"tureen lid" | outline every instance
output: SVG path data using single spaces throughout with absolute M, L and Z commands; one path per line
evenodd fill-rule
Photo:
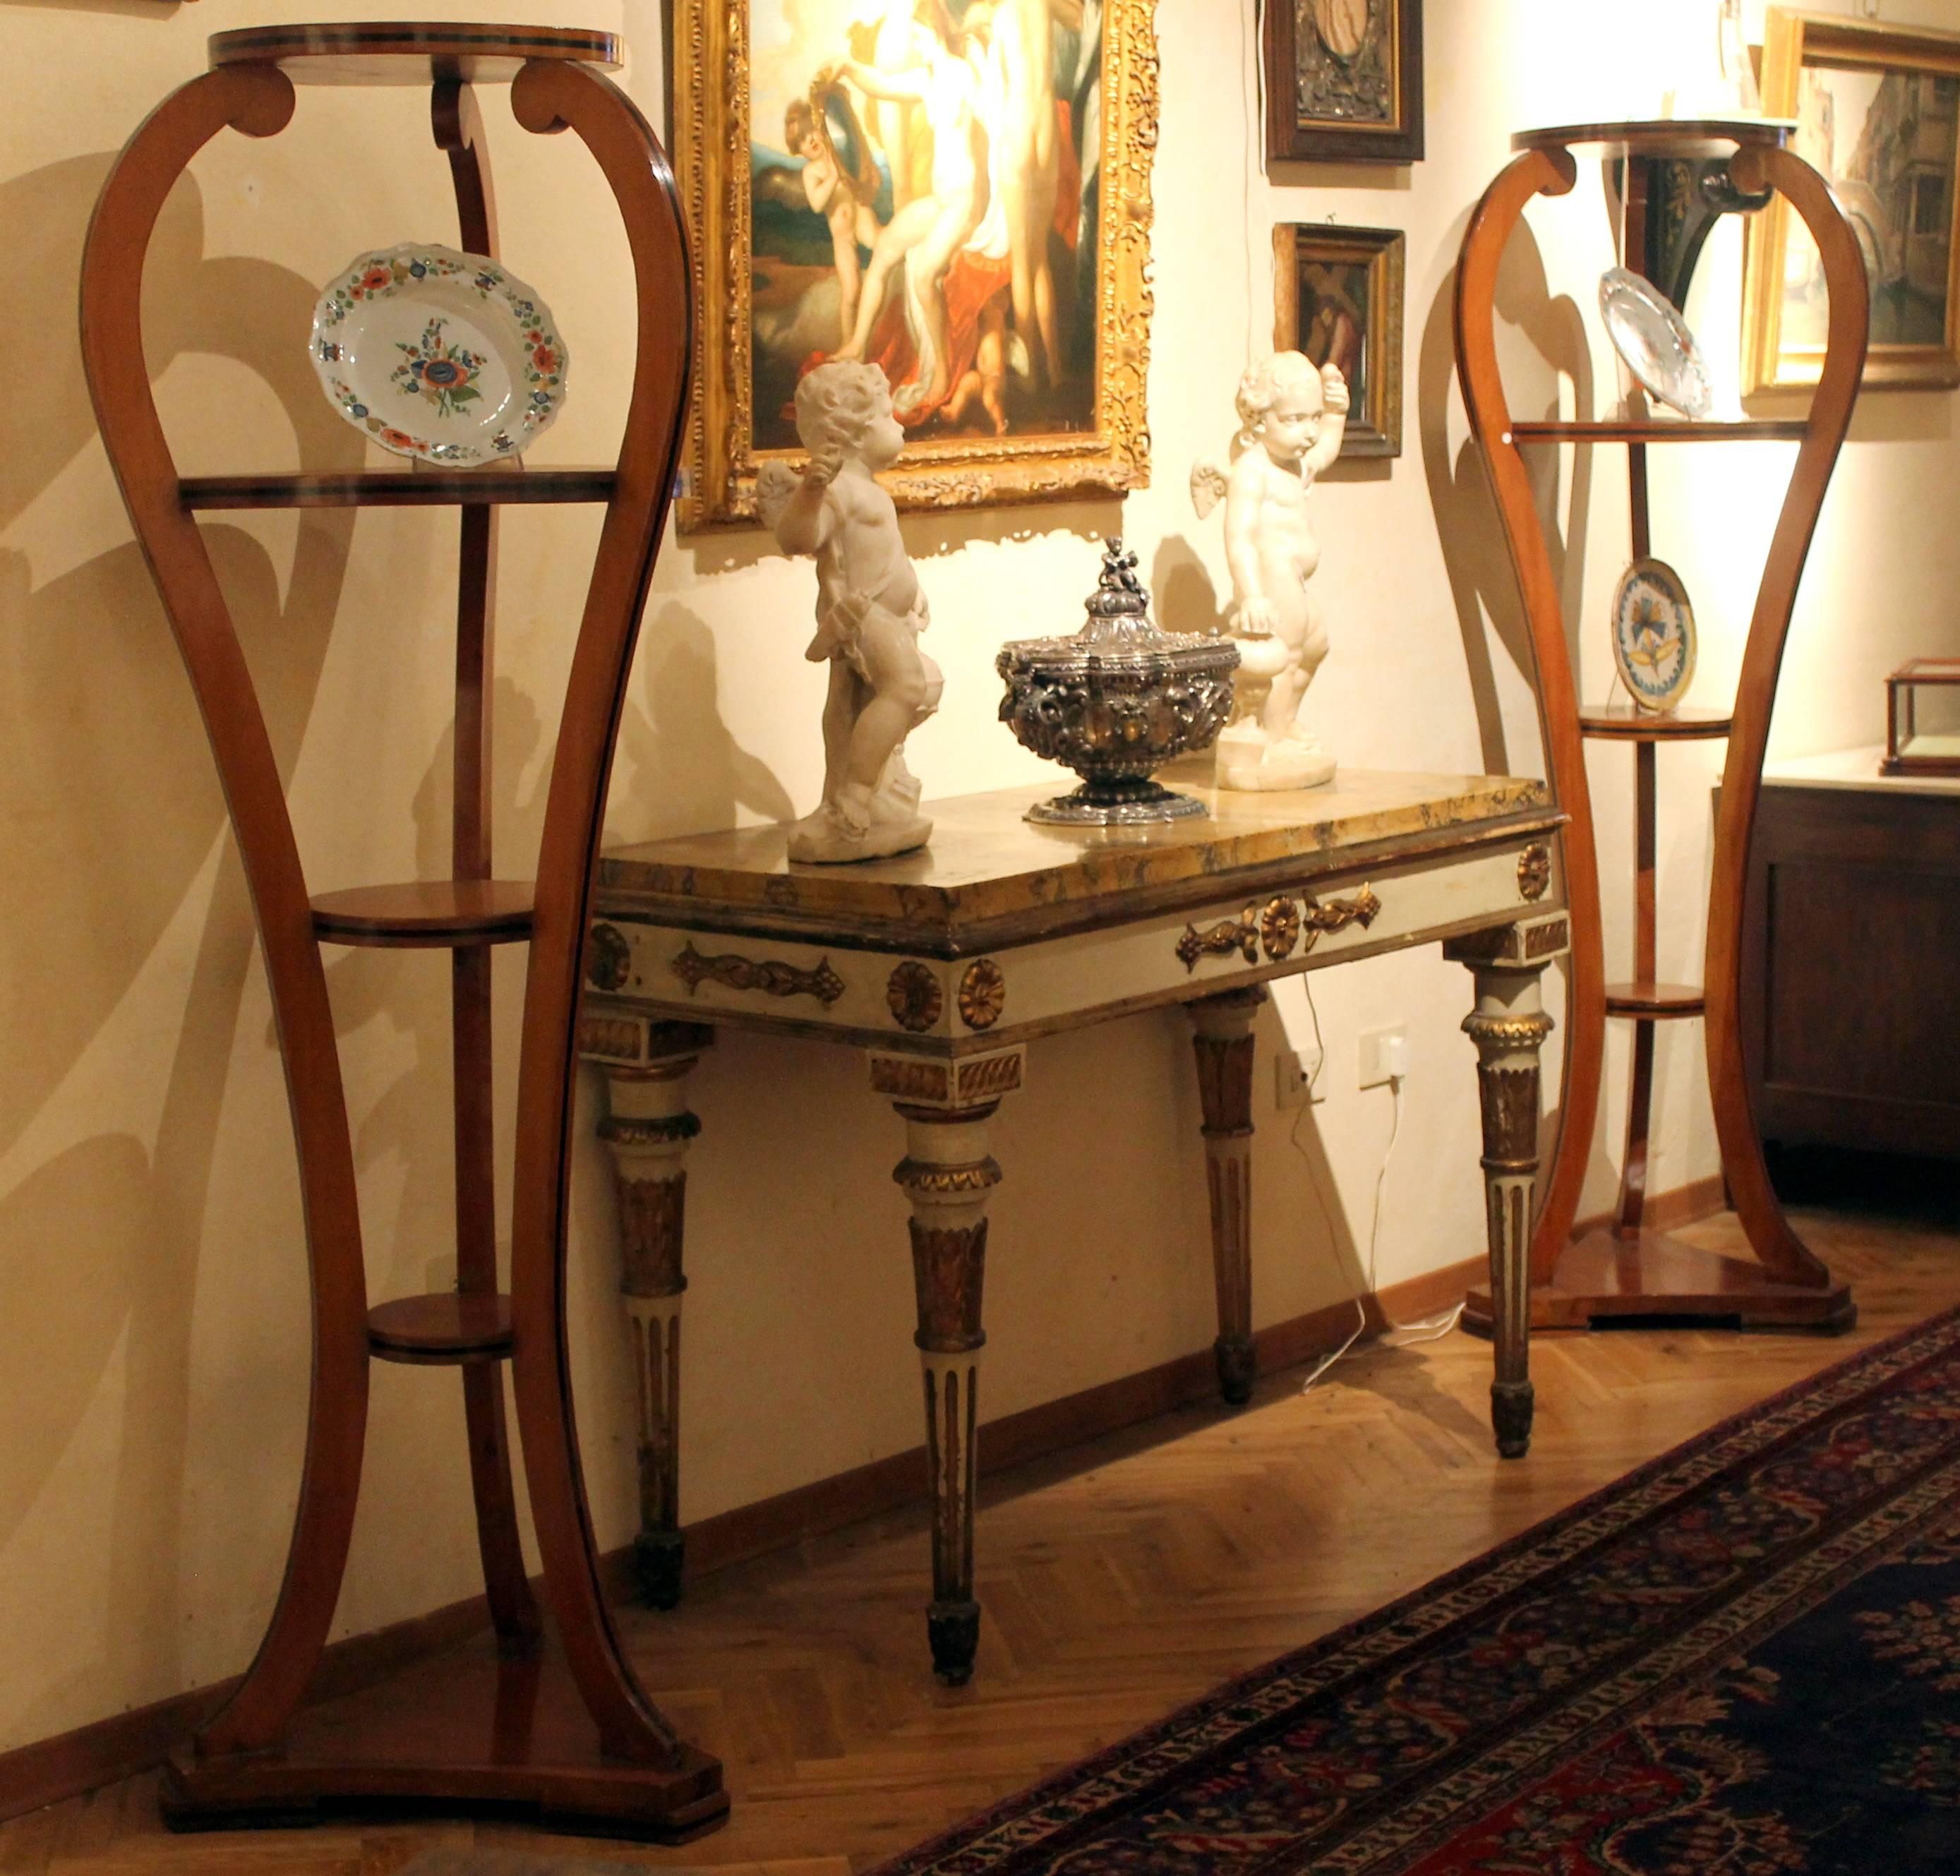
M 1096 590 L 1086 600 L 1087 621 L 1080 631 L 1070 636 L 1010 641 L 1003 647 L 997 662 L 998 668 L 1081 668 L 1093 660 L 1099 666 L 1184 671 L 1230 669 L 1238 663 L 1237 647 L 1231 641 L 1165 633 L 1151 621 L 1149 599 L 1137 571 L 1138 555 L 1125 548 L 1121 537 L 1107 537 Z

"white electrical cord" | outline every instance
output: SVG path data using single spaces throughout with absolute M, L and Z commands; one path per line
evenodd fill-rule
M 1398 1139 L 1403 1112 L 1402 1076 L 1389 1077 L 1392 1105 L 1392 1130 L 1379 1169 L 1375 1188 L 1367 1261 L 1366 1296 L 1377 1294 L 1379 1231 L 1387 1175 Z M 1309 981 L 1302 979 L 1313 1029 L 1318 1058 L 1290 1136 L 1293 1148 L 1309 1168 L 1309 1180 L 1331 1229 L 1332 1220 L 1307 1156 L 1299 1140 L 1299 1129 L 1313 1102 L 1315 1086 L 1325 1066 L 1325 1049 Z M 1456 1328 L 1464 1305 L 1458 1304 L 1440 1316 L 1409 1324 L 1386 1322 L 1386 1334 L 1402 1338 L 1383 1343 L 1392 1348 L 1408 1347 L 1441 1339 Z M 1320 1359 L 1302 1383 L 1300 1391 L 1306 1394 L 1353 1348 L 1367 1328 L 1367 1305 L 1357 1296 L 1356 1325 L 1338 1348 Z

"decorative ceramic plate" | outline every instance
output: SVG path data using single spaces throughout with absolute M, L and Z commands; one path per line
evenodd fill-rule
M 315 308 L 310 349 L 315 369 L 330 400 L 346 419 L 393 453 L 452 466 L 466 466 L 517 454 L 550 425 L 565 401 L 568 358 L 549 310 L 533 291 L 494 260 L 431 244 L 409 244 L 361 256 L 325 288 Z
M 1650 558 L 1635 560 L 1621 578 L 1613 605 L 1614 653 L 1620 674 L 1637 707 L 1656 713 L 1670 710 L 1679 704 L 1691 681 L 1695 667 L 1696 634 L 1691 606 L 1680 576 L 1665 562 Z
M 1599 300 L 1602 314 L 1613 345 L 1636 379 L 1655 397 L 1691 419 L 1706 417 L 1713 406 L 1713 393 L 1708 374 L 1693 333 L 1674 308 L 1648 281 L 1624 268 L 1608 269 L 1600 278 Z

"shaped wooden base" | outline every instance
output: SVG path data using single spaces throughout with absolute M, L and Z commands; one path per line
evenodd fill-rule
M 1680 1318 L 1761 1328 L 1841 1334 L 1854 1325 L 1857 1313 L 1847 1286 L 1838 1282 L 1822 1289 L 1780 1281 L 1752 1258 L 1726 1256 L 1657 1231 L 1642 1231 L 1637 1238 L 1623 1238 L 1602 1227 L 1570 1244 L 1559 1259 L 1550 1283 L 1534 1285 L 1529 1301 L 1532 1330 L 1582 1329 L 1618 1319 Z M 1491 1334 L 1491 1305 L 1488 1286 L 1469 1292 L 1462 1321 L 1463 1328 L 1481 1336 Z
M 159 1801 L 165 1822 L 177 1831 L 309 1824 L 329 1812 L 380 1814 L 430 1807 L 527 1816 L 548 1829 L 674 1843 L 718 1824 L 730 1808 L 718 1760 L 688 1747 L 670 1766 L 630 1765 L 603 1757 L 595 1728 L 561 1659 L 500 1660 L 490 1639 L 439 1656 L 376 1687 L 301 1712 L 291 1723 L 282 1754 L 201 1758 L 183 1750 L 165 1766 Z

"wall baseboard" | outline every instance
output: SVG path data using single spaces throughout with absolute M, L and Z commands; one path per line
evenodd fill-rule
M 0 1820 L 14 1817 L 123 1779 L 158 1765 L 231 1694 L 236 1678 L 104 1719 L 0 1755 Z M 686 1528 L 689 1579 L 926 1499 L 926 1460 L 922 1446 L 703 1520 Z M 980 1445 L 980 1471 L 988 1476 L 1212 1397 L 1217 1385 L 1209 1348 L 985 1424 Z M 489 1624 L 486 1598 L 479 1594 L 418 1617 L 332 1643 L 325 1650 L 307 1696 L 311 1703 L 332 1700 L 386 1679 L 410 1664 L 482 1633 Z M 1452 1308 L 1485 1269 L 1481 1257 L 1427 1273 L 1360 1299 L 1369 1333 Z M 1354 1302 L 1347 1301 L 1267 1327 L 1255 1336 L 1260 1373 L 1299 1366 L 1338 1347 L 1354 1326 Z M 1648 1215 L 1663 1226 L 1704 1215 L 1723 1203 L 1720 1178 L 1656 1197 Z M 632 1595 L 632 1556 L 628 1546 L 602 1558 L 602 1576 L 608 1595 L 621 1601 Z

